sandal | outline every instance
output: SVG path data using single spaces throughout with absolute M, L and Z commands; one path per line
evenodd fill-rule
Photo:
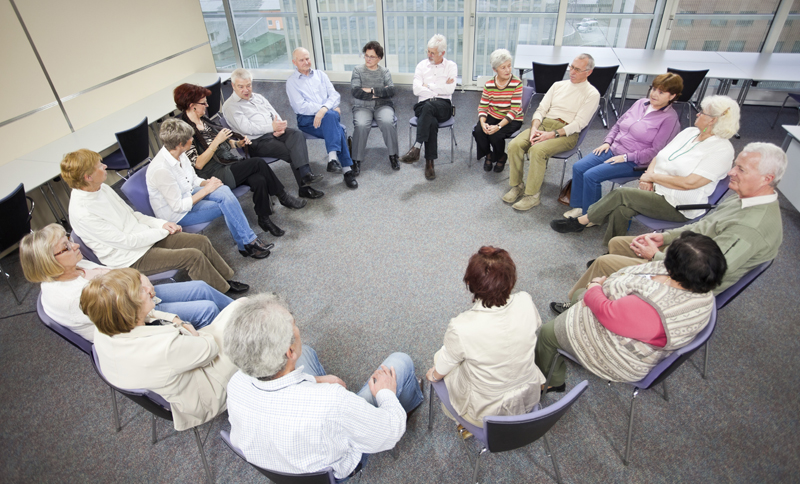
M 484 170 L 484 171 L 489 172 L 491 172 L 493 167 L 493 162 L 491 158 L 491 154 L 487 154 L 485 157 L 484 166 L 483 164 Z

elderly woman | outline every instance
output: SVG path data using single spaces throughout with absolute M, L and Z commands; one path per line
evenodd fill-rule
M 671 104 L 682 94 L 683 82 L 679 74 L 667 73 L 658 76 L 653 80 L 648 96 L 635 102 L 631 108 L 619 118 L 606 137 L 604 143 L 573 165 L 573 172 L 570 205 L 573 209 L 565 213 L 564 217 L 578 217 L 586 213 L 589 207 L 602 197 L 602 182 L 610 179 L 636 176 L 636 169 L 648 166 L 655 155 L 665 147 L 680 131 L 679 117 Z
M 80 300 L 80 309 L 95 323 L 94 345 L 103 374 L 111 384 L 124 389 L 146 389 L 157 393 L 170 403 L 175 429 L 179 431 L 194 427 L 210 420 L 226 409 L 226 384 L 237 369 L 220 351 L 222 332 L 235 303 L 221 313 L 212 325 L 197 331 L 191 325 L 160 320 L 149 321 L 148 314 L 153 310 L 155 303 L 148 288 L 141 284 L 140 274 L 133 268 L 113 270 L 92 280 L 83 290 Z
M 534 351 L 541 320 L 529 294 L 525 292 L 511 293 L 516 281 L 516 266 L 507 251 L 485 245 L 471 257 L 463 280 L 473 296 L 474 307 L 451 320 L 445 334 L 443 347 L 434 355 L 434 365 L 427 373 L 427 378 L 434 382 L 444 379 L 453 407 L 464 419 L 479 427 L 483 427 L 483 417 L 494 415 L 518 415 L 528 412 L 539 401 L 541 386 L 546 380 L 534 363 Z
M 494 162 L 494 170 L 497 174 L 503 171 L 507 158 L 505 151 L 505 140 L 510 137 L 521 128 L 524 115 L 521 104 L 522 103 L 523 85 L 520 79 L 512 74 L 512 57 L 509 51 L 505 49 L 497 49 L 490 56 L 490 62 L 495 75 L 492 79 L 488 80 L 484 86 L 478 109 L 479 121 L 472 132 L 477 146 L 477 160 L 485 156 L 484 171 L 492 171 Z
M 216 124 L 206 117 L 207 98 L 212 92 L 204 87 L 186 83 L 176 87 L 173 94 L 177 108 L 182 111 L 181 119 L 194 128 L 193 144 L 185 153 L 199 176 L 206 179 L 216 177 L 232 190 L 240 185 L 248 184 L 253 192 L 253 203 L 260 227 L 278 238 L 286 233 L 269 218 L 273 213 L 270 195 L 277 196 L 280 203 L 288 208 L 299 209 L 306 205 L 306 201 L 298 199 L 287 192 L 266 161 L 261 158 L 241 158 L 235 149 L 250 145 L 250 140 Z
M 695 126 L 683 130 L 663 149 L 657 154 L 640 180 L 638 189 L 623 187 L 613 191 L 591 206 L 586 215 L 550 221 L 551 228 L 559 233 L 580 232 L 586 227 L 609 222 L 603 241 L 605 247 L 614 236 L 624 235 L 627 231 L 630 219 L 638 213 L 649 217 L 676 222 L 686 222 L 703 214 L 703 209 L 678 211 L 675 206 L 707 203 L 718 182 L 724 178 L 732 165 L 734 150 L 729 140 L 739 129 L 739 105 L 728 96 L 711 96 L 703 99 L 700 112 L 696 116 Z
M 559 348 L 576 357 L 584 368 L 606 380 L 621 382 L 636 382 L 641 380 L 661 361 L 677 349 L 689 344 L 708 323 L 715 303 L 713 289 L 720 284 L 727 268 L 724 255 L 712 238 L 686 231 L 671 245 L 664 260 L 624 268 L 608 277 L 595 278 L 588 286 L 582 299 L 557 318 L 542 327 L 536 347 L 536 365 L 547 374 Z M 566 364 L 562 358 L 554 370 L 550 380 L 551 390 L 564 391 Z
M 165 121 L 161 126 L 160 137 L 164 145 L 150 164 L 146 176 L 146 182 L 151 205 L 156 217 L 185 226 L 208 222 L 222 215 L 236 243 L 242 256 L 263 259 L 269 256 L 273 244 L 266 245 L 258 239 L 250 227 L 238 200 L 231 191 L 220 179 L 213 177 L 206 180 L 197 176 L 185 152 L 192 146 L 193 128 L 183 121 L 172 118 Z
M 359 167 L 366 155 L 366 145 L 373 120 L 377 122 L 389 154 L 389 160 L 393 170 L 399 170 L 398 157 L 398 142 L 393 103 L 391 99 L 394 95 L 394 88 L 391 74 L 389 70 L 378 63 L 384 58 L 384 50 L 378 41 L 370 41 L 361 49 L 364 55 L 365 65 L 354 67 L 351 78 L 351 90 L 353 98 L 354 133 L 353 138 L 353 160 Z
M 80 310 L 79 303 L 81 292 L 92 279 L 110 272 L 108 268 L 83 259 L 79 244 L 70 242 L 61 224 L 52 224 L 25 236 L 20 243 L 20 260 L 25 276 L 30 282 L 41 283 L 41 297 L 44 310 L 53 319 L 90 341 L 94 339 L 94 326 L 90 319 Z M 186 321 L 199 329 L 211 323 L 223 309 L 234 301 L 200 280 L 154 286 L 142 275 L 141 282 L 156 303 L 155 309 L 162 312 L 159 317 L 177 322 Z

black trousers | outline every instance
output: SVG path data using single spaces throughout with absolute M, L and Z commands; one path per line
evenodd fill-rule
M 299 187 L 303 187 L 302 180 L 303 171 L 308 170 L 309 159 L 305 137 L 299 130 L 287 127 L 284 133 L 280 136 L 276 137 L 271 133 L 266 134 L 252 141 L 249 149 L 251 156 L 266 157 L 274 157 L 289 162 L 292 167 L 292 171 Z
M 249 158 L 230 165 L 230 169 L 235 179 L 236 187 L 245 184 L 250 186 L 253 193 L 253 199 L 255 211 L 258 216 L 268 216 L 272 214 L 270 195 L 279 196 L 284 193 L 284 187 L 267 163 L 262 158 Z
M 522 127 L 522 121 L 512 121 L 491 136 L 483 132 L 480 122 L 475 125 L 473 132 L 473 136 L 476 142 L 477 150 L 477 159 L 479 160 L 491 152 L 493 161 L 506 161 L 505 148 L 505 140 L 511 137 L 513 133 Z M 498 125 L 502 120 L 487 116 L 486 119 L 486 124 L 491 125 Z
M 424 157 L 427 160 L 434 160 L 438 158 L 438 123 L 446 121 L 452 117 L 452 106 L 449 100 L 433 98 L 415 104 L 414 109 L 415 115 L 418 119 L 417 126 L 416 142 L 426 145 Z

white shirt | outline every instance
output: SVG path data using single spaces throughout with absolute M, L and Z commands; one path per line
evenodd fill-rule
M 377 407 L 337 384 L 317 383 L 312 375 L 303 373 L 303 366 L 273 381 L 260 381 L 239 371 L 228 382 L 228 413 L 231 426 L 231 440 L 252 464 L 285 473 L 311 473 L 331 466 L 336 478 L 344 478 L 354 470 L 364 453 L 376 453 L 393 448 L 405 432 L 406 414 L 396 395 L 387 389 L 380 390 L 376 397 Z
M 775 192 L 767 195 L 753 197 L 741 198 L 741 205 L 743 209 L 746 208 L 763 204 L 771 203 L 777 200 L 779 195 Z
M 455 91 L 457 75 L 457 64 L 444 58 L 440 64 L 434 64 L 427 59 L 422 61 L 416 66 L 413 81 L 413 93 L 418 97 L 418 101 L 422 101 L 433 98 L 437 98 L 451 100 L 453 92 Z M 453 79 L 452 83 L 447 83 L 447 79 Z M 423 86 L 425 83 L 427 87 Z
M 77 189 L 72 190 L 69 208 L 70 222 L 86 245 L 94 252 L 102 264 L 110 268 L 127 268 L 139 259 L 157 242 L 165 238 L 169 233 L 163 226 L 166 221 L 136 212 L 122 200 L 110 186 L 103 184 L 98 191 L 90 192 Z
M 197 176 L 186 153 L 182 153 L 178 160 L 163 146 L 149 165 L 146 175 L 146 183 L 152 209 L 156 216 L 171 222 L 177 223 L 193 208 L 192 193 L 195 188 L 200 187 L 205 180 Z
M 250 100 L 241 99 L 234 91 L 223 105 L 222 111 L 223 115 L 233 130 L 250 138 L 255 139 L 269 133 L 273 132 L 272 121 L 282 119 L 275 109 L 272 106 L 262 95 L 256 93 L 252 93 Z
M 95 327 L 91 320 L 80 310 L 80 296 L 83 289 L 90 281 L 82 276 L 70 281 L 64 281 L 42 282 L 41 289 L 42 305 L 46 314 L 58 323 L 66 327 L 91 342 L 94 338 Z M 88 260 L 80 260 L 77 266 L 85 270 L 107 269 Z
M 296 114 L 314 116 L 323 106 L 330 110 L 339 106 L 341 97 L 334 87 L 326 74 L 322 71 L 311 69 L 308 75 L 304 75 L 296 70 L 289 78 L 286 83 L 286 92 L 293 110 Z

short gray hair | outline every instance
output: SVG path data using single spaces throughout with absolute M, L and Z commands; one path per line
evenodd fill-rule
M 294 341 L 293 318 L 285 301 L 275 294 L 259 294 L 241 302 L 232 314 L 223 334 L 223 353 L 244 373 L 255 378 L 272 378 L 286 367 L 288 359 L 286 353 Z
M 192 127 L 182 120 L 175 118 L 169 118 L 162 123 L 160 130 L 159 137 L 167 150 L 171 150 L 185 143 L 193 137 L 194 131 Z
M 506 49 L 498 49 L 491 53 L 490 58 L 490 62 L 492 69 L 496 70 L 500 66 L 506 62 L 512 61 L 512 57 L 510 52 Z
M 446 52 L 447 48 L 447 41 L 444 35 L 440 34 L 436 34 L 428 41 L 427 45 L 427 49 L 436 48 L 438 53 Z
M 584 59 L 588 61 L 587 66 L 587 70 L 591 70 L 594 69 L 595 65 L 595 61 L 593 57 L 590 54 L 586 53 L 581 53 L 575 58 L 578 59 Z
M 724 139 L 728 139 L 734 136 L 739 130 L 740 109 L 738 103 L 729 97 L 722 95 L 714 95 L 703 98 L 701 102 L 701 109 L 716 118 L 716 122 L 713 127 L 712 131 L 714 135 Z
M 785 152 L 775 144 L 763 142 L 753 142 L 746 145 L 741 153 L 748 153 L 752 152 L 760 154 L 761 157 L 758 166 L 758 170 L 761 175 L 773 175 L 774 177 L 771 183 L 772 188 L 776 186 L 784 174 L 788 163 L 788 158 Z
M 232 84 L 237 80 L 252 80 L 252 76 L 250 72 L 243 68 L 238 68 L 232 72 L 230 79 Z
M 308 54 L 310 54 L 308 50 L 305 48 L 301 46 L 302 47 L 298 47 L 292 51 L 292 60 L 294 60 L 295 59 L 298 52 L 303 51 Z

